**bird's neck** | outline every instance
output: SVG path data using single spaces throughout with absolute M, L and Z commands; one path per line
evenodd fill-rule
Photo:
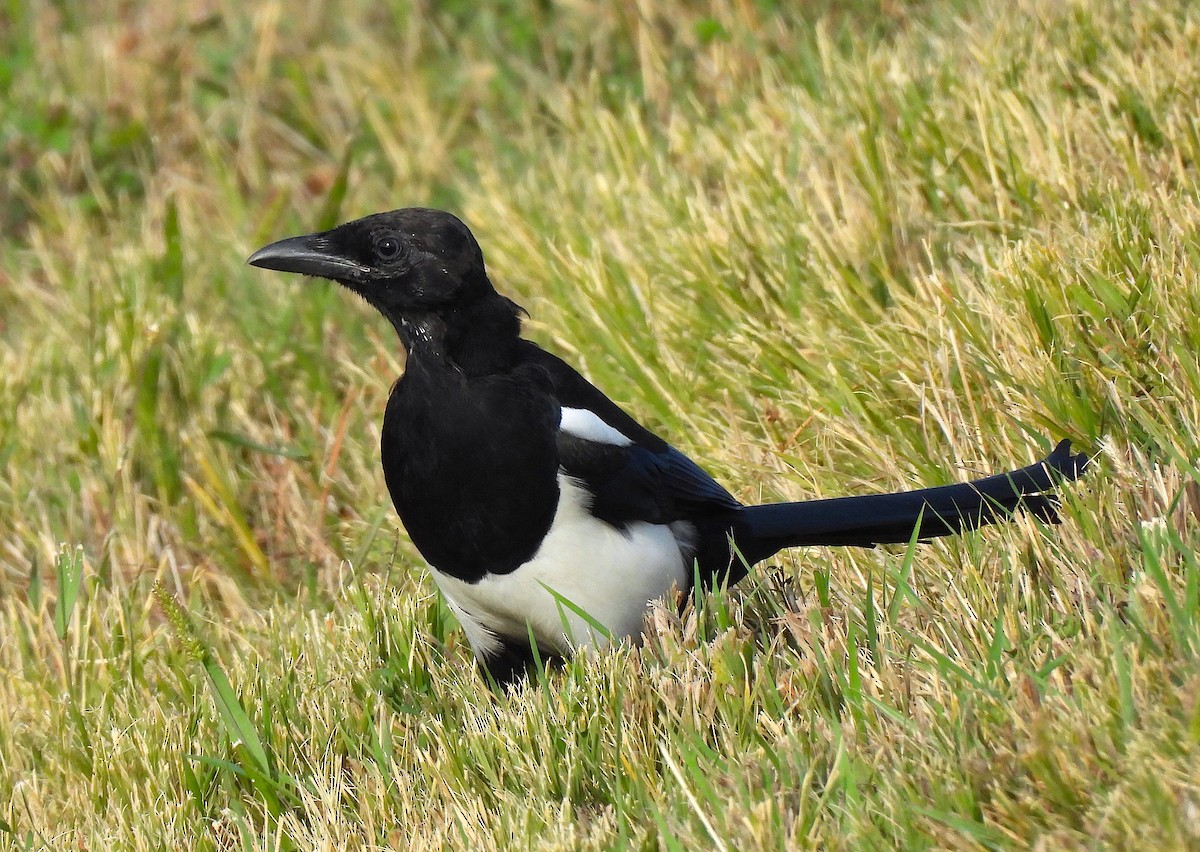
M 519 307 L 493 291 L 452 308 L 404 316 L 395 326 L 410 357 L 427 363 L 435 362 L 454 368 L 468 376 L 488 375 L 504 371 L 516 361 L 520 336 Z

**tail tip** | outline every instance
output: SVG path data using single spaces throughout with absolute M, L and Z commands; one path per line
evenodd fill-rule
M 1091 466 L 1092 460 L 1088 454 L 1084 453 L 1071 454 L 1071 448 L 1072 444 L 1070 439 L 1062 439 L 1043 463 L 1068 480 L 1074 480 L 1080 477 Z

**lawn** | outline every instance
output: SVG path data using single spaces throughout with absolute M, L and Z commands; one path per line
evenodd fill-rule
M 1200 6 L 1185 0 L 929 0 L 741 0 L 278 3 L 184 0 L 6 3 L 0 33 L 0 849 L 345 849 L 1198 848 L 1200 838 Z M 1088 478 L 1064 494 L 1060 527 L 1029 520 L 923 546 L 785 552 L 737 587 L 654 613 L 646 643 L 587 656 L 510 694 L 492 695 L 475 672 L 467 645 L 390 508 L 378 463 L 379 420 L 405 356 L 386 321 L 333 285 L 264 273 L 243 263 L 264 242 L 400 205 L 452 209 L 477 233 L 496 287 L 529 309 L 528 330 L 747 501 L 802 499 L 942 484 L 1030 463 L 1065 436 L 1096 458 Z

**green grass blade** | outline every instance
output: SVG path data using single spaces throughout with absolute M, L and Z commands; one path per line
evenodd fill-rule
M 58 593 L 54 610 L 54 626 L 59 639 L 66 639 L 73 615 L 78 601 L 83 571 L 83 551 L 77 548 L 72 550 L 65 549 L 60 552 L 55 563 L 55 571 Z

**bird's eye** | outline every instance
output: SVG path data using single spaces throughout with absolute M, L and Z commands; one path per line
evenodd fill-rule
M 402 248 L 401 242 L 395 237 L 388 236 L 380 238 L 376 241 L 374 247 L 375 253 L 380 260 L 387 261 L 395 260 L 400 255 Z

